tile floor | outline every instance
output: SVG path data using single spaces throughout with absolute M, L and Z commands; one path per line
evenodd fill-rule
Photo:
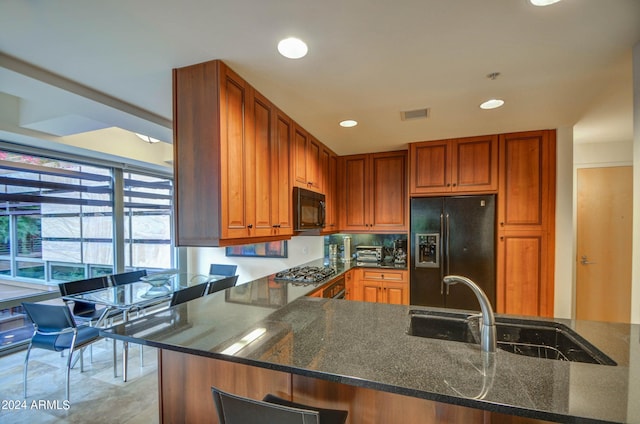
M 23 366 L 26 350 L 0 358 L 0 423 L 101 423 L 138 424 L 158 423 L 157 350 L 149 347 L 144 347 L 144 367 L 140 367 L 139 346 L 130 344 L 128 382 L 123 382 L 121 376 L 121 343 L 118 343 L 118 378 L 113 377 L 112 350 L 112 340 L 101 340 L 93 344 L 93 361 L 91 362 L 88 347 L 84 355 L 84 372 L 80 373 L 80 362 L 70 372 L 70 401 L 67 410 L 63 402 L 65 394 L 65 377 L 64 373 L 67 357 L 61 357 L 59 353 L 52 352 L 41 349 L 33 349 L 29 363 L 28 390 L 26 401 L 23 397 Z M 22 407 L 15 410 L 16 403 Z

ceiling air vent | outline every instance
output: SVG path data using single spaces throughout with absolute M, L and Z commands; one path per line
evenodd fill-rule
M 430 112 L 429 108 L 425 108 L 423 109 L 419 109 L 407 111 L 402 111 L 401 114 L 401 120 L 405 121 L 407 120 L 426 119 L 430 116 Z

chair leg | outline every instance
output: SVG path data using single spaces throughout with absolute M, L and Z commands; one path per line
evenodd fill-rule
M 68 402 L 69 400 L 69 395 L 70 377 L 71 361 L 73 354 L 73 347 L 69 349 L 68 359 L 67 360 L 66 373 L 65 384 L 66 382 L 65 391 L 65 398 Z
M 32 347 L 32 343 L 30 343 L 28 347 L 26 355 L 24 364 L 23 377 L 23 396 L 26 400 L 27 394 L 27 377 L 28 363 L 30 352 Z
M 116 339 L 113 339 L 113 358 L 114 374 L 114 378 L 117 378 L 117 358 L 116 343 Z

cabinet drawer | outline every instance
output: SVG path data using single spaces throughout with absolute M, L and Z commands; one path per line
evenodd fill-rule
M 398 271 L 392 270 L 388 271 L 374 270 L 376 271 L 363 270 L 363 279 L 368 280 L 373 280 L 396 281 L 406 281 L 406 272 L 402 271 Z

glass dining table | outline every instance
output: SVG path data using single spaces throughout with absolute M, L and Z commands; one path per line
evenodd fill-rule
M 226 277 L 217 275 L 207 275 L 171 272 L 164 272 L 143 277 L 138 281 L 122 285 L 114 286 L 92 291 L 63 296 L 63 300 L 74 301 L 83 301 L 106 307 L 95 325 L 103 326 L 108 319 L 120 317 L 124 323 L 129 320 L 131 313 L 142 312 L 147 308 L 159 305 L 170 300 L 174 292 L 190 286 L 207 283 L 221 279 Z M 124 341 L 123 345 L 122 360 L 122 371 L 123 381 L 127 382 L 128 354 L 128 342 Z M 114 377 L 117 377 L 117 357 L 114 338 L 113 360 L 114 364 Z

